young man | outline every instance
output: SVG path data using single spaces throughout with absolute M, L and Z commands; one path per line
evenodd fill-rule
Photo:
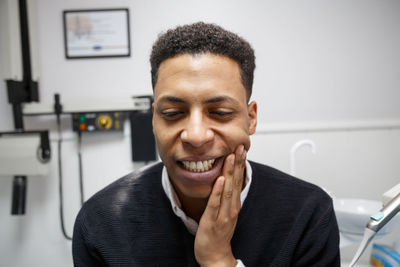
M 95 195 L 85 203 L 76 220 L 73 239 L 74 266 L 290 266 L 340 266 L 338 229 L 330 197 L 317 187 L 292 177 L 272 168 L 246 160 L 246 152 L 250 147 L 249 136 L 255 132 L 257 120 L 257 103 L 249 101 L 251 95 L 255 61 L 254 52 L 250 45 L 240 37 L 213 24 L 196 23 L 171 30 L 160 36 L 154 45 L 150 59 L 154 94 L 153 115 L 153 130 L 162 162 L 132 173 L 118 180 Z

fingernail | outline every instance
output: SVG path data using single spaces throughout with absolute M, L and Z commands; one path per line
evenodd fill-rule
M 242 158 L 243 160 L 246 159 L 247 152 L 245 150 L 242 155 Z
M 232 165 L 234 165 L 235 157 L 235 155 L 232 155 L 229 160 Z

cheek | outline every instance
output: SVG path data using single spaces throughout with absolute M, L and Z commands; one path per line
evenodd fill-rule
M 153 132 L 155 139 L 158 150 L 159 153 L 161 157 L 162 157 L 164 149 L 165 143 L 165 138 L 163 135 L 161 130 L 160 129 L 159 124 L 155 121 L 153 121 Z
M 174 140 L 175 133 L 171 129 L 167 129 L 167 127 L 164 127 L 161 123 L 157 123 L 157 121 L 155 121 L 153 125 L 153 132 L 155 137 L 156 143 L 160 156 L 162 159 L 166 158 L 166 154 L 171 153 L 173 149 L 172 150 L 175 138 Z
M 222 138 L 225 140 L 229 147 L 230 151 L 234 151 L 239 145 L 243 144 L 247 151 L 250 147 L 250 139 L 249 135 L 248 130 L 247 128 L 243 126 L 238 125 L 235 127 L 223 127 L 221 133 Z
M 250 138 L 249 136 L 245 131 L 244 134 L 240 135 L 238 135 L 234 141 L 235 141 L 235 144 L 233 148 L 233 152 L 239 145 L 243 144 L 246 151 L 249 150 L 250 146 Z
M 168 151 L 168 138 L 163 134 L 157 131 L 154 131 L 155 138 L 158 150 L 159 150 L 160 154 L 164 154 L 165 151 Z

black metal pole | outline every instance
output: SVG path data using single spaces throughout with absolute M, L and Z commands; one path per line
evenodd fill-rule
M 26 0 L 19 0 L 20 25 L 21 41 L 21 46 L 23 69 L 23 83 L 24 81 L 26 87 L 29 87 L 30 82 L 32 81 L 30 53 L 29 31 L 28 24 L 28 18 L 27 5 Z
M 12 215 L 21 215 L 25 214 L 26 195 L 27 181 L 27 177 L 25 176 L 14 176 L 13 184 L 12 199 Z
M 14 176 L 13 181 L 12 200 L 11 215 L 21 215 L 25 214 L 26 198 L 27 180 L 27 176 Z M 13 109 L 14 121 L 15 129 L 22 132 L 24 128 L 23 121 L 21 104 L 13 104 Z
M 23 90 L 25 91 L 25 95 L 30 95 L 30 88 L 32 85 L 31 62 L 30 59 L 30 50 L 29 37 L 28 22 L 27 5 L 26 0 L 19 0 L 19 13 L 20 23 L 21 45 L 22 56 L 23 74 Z M 27 180 L 27 176 L 14 176 L 13 183 L 12 200 L 12 204 L 11 215 L 21 215 L 25 214 Z M 13 108 L 14 121 L 15 129 L 18 131 L 23 131 L 24 129 L 22 108 L 21 104 L 27 99 L 18 99 L 21 101 L 12 102 Z
M 13 111 L 14 125 L 16 130 L 18 131 L 22 131 L 24 130 L 24 126 L 22 109 L 22 105 L 20 103 L 16 103 L 12 105 Z

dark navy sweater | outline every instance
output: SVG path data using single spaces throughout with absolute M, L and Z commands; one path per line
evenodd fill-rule
M 149 168 L 132 173 L 116 181 L 97 193 L 86 202 L 80 211 L 75 222 L 73 239 L 74 266 L 198 266 L 194 254 L 194 236 L 189 233 L 181 220 L 173 213 L 170 202 L 161 185 L 162 162 Z M 254 162 L 250 162 L 252 169 L 252 182 L 246 199 L 240 212 L 235 232 L 231 242 L 234 257 L 241 260 L 245 266 L 340 266 L 339 247 L 339 233 L 331 199 L 324 191 L 314 185 L 292 177 L 277 170 Z

